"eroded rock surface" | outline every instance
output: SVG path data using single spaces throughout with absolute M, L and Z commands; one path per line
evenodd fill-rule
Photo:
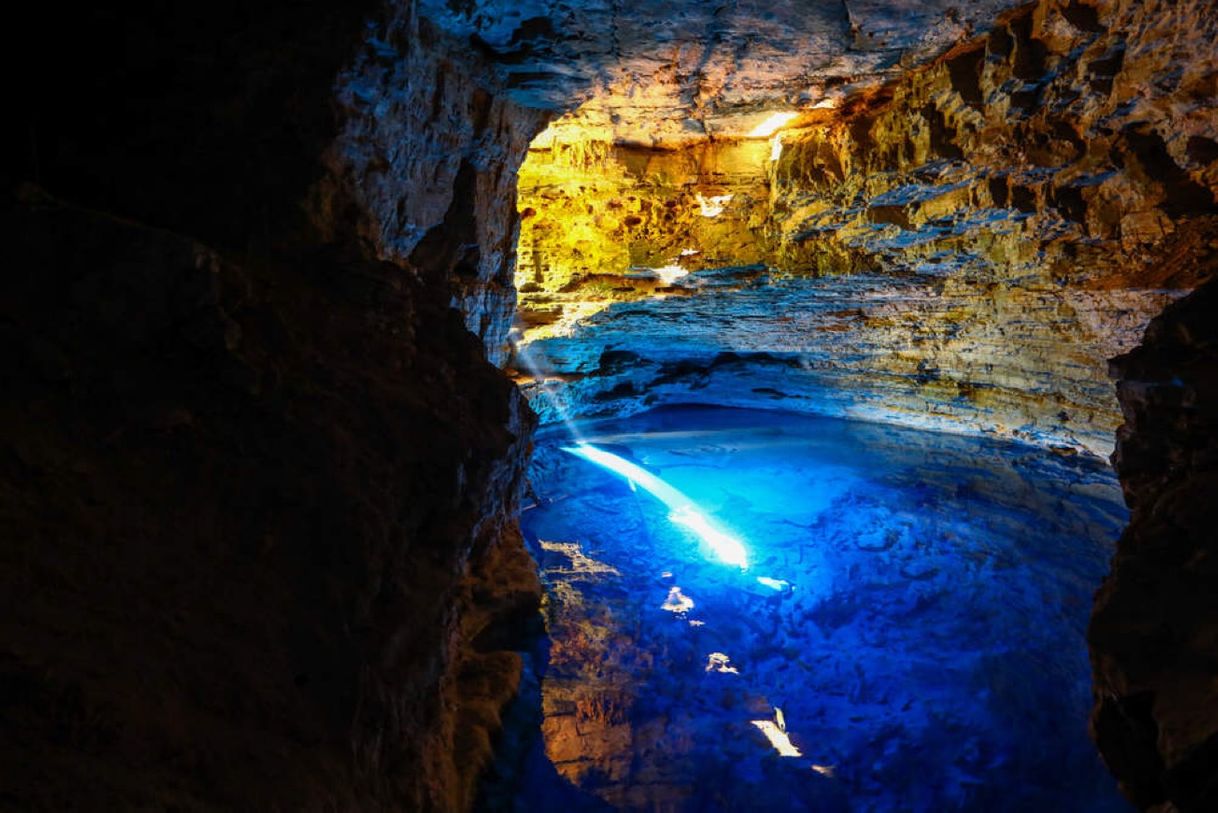
M 556 401 L 575 414 L 629 413 L 656 401 L 700 400 L 777 406 L 953 429 L 982 430 L 1106 454 L 1120 417 L 1106 374 L 1106 359 L 1134 347 L 1151 316 L 1208 276 L 1216 238 L 1215 112 L 1210 100 L 1216 74 L 1213 3 L 1072 5 L 1044 1 L 1001 16 L 989 34 L 961 42 L 940 58 L 834 109 L 810 109 L 771 139 L 713 142 L 662 155 L 587 141 L 560 129 L 534 149 L 521 174 L 523 220 L 518 278 L 525 340 Z M 545 418 L 549 398 L 535 400 Z
M 340 75 L 336 94 L 343 128 L 325 156 L 330 173 L 310 202 L 327 238 L 335 223 L 352 229 L 382 257 L 434 270 L 448 279 L 453 305 L 463 313 L 469 330 L 484 340 L 490 360 L 501 365 L 506 359 L 506 339 L 516 304 L 513 282 L 517 219 L 515 215 L 516 172 L 530 140 L 552 112 L 518 105 L 494 82 L 490 65 L 463 52 L 462 43 L 427 17 L 411 16 L 404 7 L 380 28 L 371 31 L 353 63 Z

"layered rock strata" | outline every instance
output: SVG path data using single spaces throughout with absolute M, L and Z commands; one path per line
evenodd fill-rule
M 1120 417 L 1105 371 L 1106 360 L 1133 347 L 1153 314 L 1204 279 L 1218 229 L 1215 213 L 1218 123 L 1211 100 L 1216 71 L 1213 3 L 1080 5 L 1043 1 L 1002 16 L 989 34 L 962 42 L 935 61 L 833 109 L 811 109 L 768 140 L 709 143 L 661 156 L 613 146 L 589 146 L 561 128 L 532 152 L 522 172 L 521 309 L 528 358 L 552 395 L 535 400 L 545 418 L 552 403 L 577 414 L 621 414 L 670 400 L 755 404 L 1000 434 L 1106 454 Z
M 1126 795 L 1143 809 L 1166 811 L 1203 811 L 1218 807 L 1218 662 L 1215 657 L 1218 628 L 1218 572 L 1215 568 L 1218 516 L 1214 496 L 1218 489 L 1218 289 L 1212 282 L 1173 306 L 1151 323 L 1142 346 L 1113 362 L 1124 418 L 1114 459 L 1133 517 L 1119 543 L 1111 574 L 1099 591 L 1089 630 L 1096 700 L 1092 718 L 1093 736 Z

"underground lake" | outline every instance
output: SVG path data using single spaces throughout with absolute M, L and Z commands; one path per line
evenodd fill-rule
M 13 146 L 0 234 L 0 811 L 194 811 L 370 813 L 1215 813 L 1218 809 L 1218 0 L 271 0 L 265 3 L 34 4 L 35 25 L 15 24 Z
M 1033 810 L 1116 811 L 1128 809 L 1087 736 L 1090 684 L 1084 632 L 1092 600 L 1127 516 L 1115 475 L 1098 459 L 998 440 L 784 412 L 674 405 L 624 419 L 551 426 L 540 433 L 530 472 L 533 491 L 521 525 L 543 579 L 547 633 L 527 659 L 526 677 L 483 800 L 486 810 Z

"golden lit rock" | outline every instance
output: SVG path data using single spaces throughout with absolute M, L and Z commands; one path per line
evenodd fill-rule
M 1214 111 L 1188 105 L 1207 72 L 1196 62 L 1171 89 L 1127 82 L 1129 73 L 1152 77 L 1164 60 L 1151 49 L 1135 49 L 1125 34 L 1132 9 L 1113 8 L 1110 28 L 1078 27 L 1056 6 L 1045 4 L 1006 15 L 992 33 L 959 43 L 942 57 L 840 104 L 825 96 L 802 109 L 760 111 L 733 137 L 702 138 L 675 149 L 647 150 L 623 144 L 619 132 L 628 110 L 602 95 L 557 125 L 558 135 L 535 143 L 520 174 L 521 239 L 517 279 L 523 343 L 561 382 L 569 410 L 626 414 L 656 400 L 698 400 L 700 392 L 730 390 L 735 404 L 757 403 L 936 427 L 986 431 L 1107 454 L 1121 416 L 1107 379 L 1107 360 L 1134 346 L 1150 317 L 1201 280 L 1200 266 L 1173 251 L 1199 256 L 1216 228 L 1213 163 L 1188 155 L 1180 132 L 1215 132 Z M 780 377 L 709 365 L 719 353 L 780 354 L 788 365 Z M 771 318 L 728 337 L 726 325 L 764 302 L 772 289 Z M 601 370 L 596 361 L 602 351 L 634 355 L 632 369 Z M 661 324 L 629 325 L 638 306 L 656 314 Z M 1121 79 L 1106 96 L 1093 92 L 1113 72 Z M 706 375 L 733 380 L 707 389 Z M 1128 53 L 1118 67 L 1110 56 L 1123 47 Z M 753 304 L 723 292 L 744 289 Z M 1173 255 L 1171 273 L 1159 258 Z M 1033 70 L 1042 81 L 1029 91 Z M 1156 43 L 1158 31 L 1139 34 Z

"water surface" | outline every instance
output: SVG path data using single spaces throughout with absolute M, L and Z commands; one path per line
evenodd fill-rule
M 537 504 L 523 513 L 522 525 L 546 585 L 548 641 L 537 650 L 483 806 L 521 810 L 867 810 L 1128 811 L 1085 733 L 1090 689 L 1084 632 L 1090 605 L 1126 516 L 1114 474 L 1099 460 L 1058 456 L 1017 444 L 832 419 L 748 410 L 672 408 L 610 423 L 581 425 L 583 440 L 645 468 L 692 499 L 713 523 L 745 544 L 748 567 L 731 566 L 658 500 L 615 473 L 561 450 L 572 439 L 558 429 L 540 438 L 531 474 Z

